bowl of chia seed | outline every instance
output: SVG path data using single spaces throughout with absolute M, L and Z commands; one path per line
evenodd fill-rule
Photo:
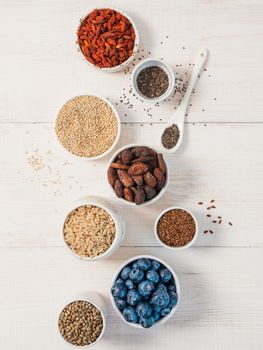
M 158 103 L 169 97 L 172 93 L 174 88 L 175 80 L 174 72 L 170 66 L 166 62 L 162 60 L 149 58 L 142 61 L 135 67 L 132 74 L 131 79 L 132 87 L 143 101 Z

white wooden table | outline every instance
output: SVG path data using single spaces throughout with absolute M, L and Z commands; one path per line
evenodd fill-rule
M 263 81 L 263 4 L 261 0 L 168 0 L 164 1 L 140 0 L 118 1 L 0 0 L 0 41 L 1 45 L 0 66 L 0 289 L 0 350 L 68 349 L 58 334 L 56 326 L 58 311 L 66 299 L 83 290 L 95 289 L 108 298 L 111 279 L 117 267 L 126 259 L 138 254 L 152 254 L 167 260 L 178 273 L 182 288 L 182 302 L 176 314 L 166 325 L 142 333 L 122 323 L 109 305 L 108 325 L 104 339 L 97 345 L 97 349 L 178 349 L 183 350 L 200 349 L 259 350 L 263 348 L 263 223 L 262 219 L 263 201 L 263 118 L 262 103 Z M 117 204 L 104 177 L 108 159 L 90 163 L 72 158 L 57 144 L 53 130 L 53 121 L 57 111 L 66 100 L 78 94 L 96 94 L 109 97 L 119 111 L 123 122 L 123 129 L 120 146 L 131 142 L 148 142 L 155 146 L 160 128 L 179 103 L 181 86 L 187 84 L 196 52 L 201 45 L 210 49 L 209 61 L 192 98 L 186 124 L 185 138 L 182 147 L 176 155 L 168 157 L 171 167 L 171 183 L 168 191 L 159 202 L 149 207 L 131 209 Z M 142 104 L 129 93 L 129 72 L 107 75 L 89 68 L 81 59 L 75 47 L 75 31 L 79 18 L 91 8 L 99 5 L 122 7 L 136 20 L 141 34 L 142 50 L 139 55 L 163 58 L 174 67 L 177 77 L 182 80 L 175 97 L 158 107 Z M 60 217 L 66 205 L 77 198 L 92 194 L 100 195 L 111 200 L 125 217 L 127 230 L 122 246 L 113 257 L 107 260 L 90 264 L 74 258 L 63 248 L 60 235 Z M 200 233 L 196 246 L 177 254 L 159 247 L 153 236 L 154 220 L 160 211 L 172 204 L 188 208 L 196 214 L 200 223 Z M 132 109 L 121 103 L 123 92 L 129 97 Z M 215 209 L 205 210 L 211 198 L 215 200 Z M 32 167 L 32 156 L 39 161 L 39 166 Z M 222 224 L 211 222 L 218 216 L 222 217 Z M 212 229 L 213 234 L 204 232 Z

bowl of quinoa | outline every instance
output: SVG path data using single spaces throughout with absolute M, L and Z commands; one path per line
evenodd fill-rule
M 113 150 L 119 140 L 121 127 L 120 119 L 117 111 L 113 105 L 106 98 L 89 95 L 81 95 L 72 98 L 62 106 L 56 117 L 55 130 L 57 138 L 61 145 L 70 153 L 78 157 L 90 160 L 95 160 L 104 157 Z

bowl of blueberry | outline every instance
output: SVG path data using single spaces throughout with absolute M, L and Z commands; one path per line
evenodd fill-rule
M 111 300 L 114 308 L 117 313 L 124 322 L 136 328 L 148 328 L 162 324 L 169 320 L 176 310 L 180 300 L 180 287 L 178 277 L 171 267 L 165 262 L 160 259 L 153 256 L 146 255 L 144 256 L 136 256 L 128 260 L 120 267 L 115 275 L 112 285 L 111 292 Z

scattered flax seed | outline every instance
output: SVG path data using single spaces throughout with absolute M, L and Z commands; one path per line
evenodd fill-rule
M 227 223 L 231 226 L 234 225 L 230 222 Z
M 208 233 L 208 230 L 204 230 L 203 233 L 206 234 Z
M 211 208 L 212 207 L 207 207 L 207 210 L 210 210 Z
M 214 203 L 215 201 L 213 198 L 210 202 L 210 203 Z
M 211 215 L 209 214 L 205 215 L 208 217 L 211 217 Z
M 77 96 L 68 101 L 61 109 L 57 117 L 55 128 L 56 130 L 57 136 L 62 145 L 70 152 L 78 156 L 88 158 L 100 155 L 107 151 L 113 144 L 117 136 L 118 126 L 116 115 L 108 103 L 98 97 L 92 96 Z
M 211 221 L 214 223 L 217 223 L 217 221 L 215 220 Z
M 199 205 L 203 205 L 203 202 L 198 202 Z
M 213 234 L 214 232 L 211 230 L 209 230 L 209 233 Z
M 214 209 L 217 207 L 213 205 L 210 207 Z
M 222 220 L 220 219 L 218 223 L 219 224 L 221 224 Z

